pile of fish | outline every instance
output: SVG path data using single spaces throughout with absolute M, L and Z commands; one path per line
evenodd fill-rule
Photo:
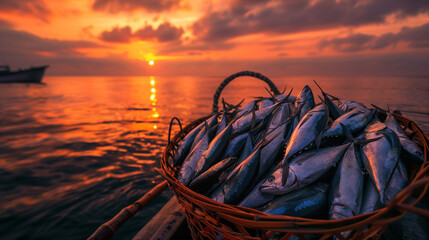
M 258 98 L 241 107 L 232 105 L 223 101 L 223 112 L 212 116 L 196 127 L 180 140 L 171 160 L 174 166 L 181 166 L 176 178 L 184 185 L 219 202 L 254 208 L 269 214 L 316 218 L 340 219 L 374 211 L 382 207 L 408 185 L 409 181 L 404 163 L 421 164 L 423 160 L 423 152 L 408 136 L 394 116 L 389 111 L 381 110 L 377 111 L 358 102 L 336 98 L 324 92 L 316 82 L 322 93 L 321 103 L 316 104 L 311 88 L 306 85 L 296 97 L 289 94 L 272 95 L 268 98 Z M 349 232 L 342 233 L 346 238 Z

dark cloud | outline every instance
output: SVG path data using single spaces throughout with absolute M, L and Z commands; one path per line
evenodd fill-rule
M 93 10 L 102 11 L 107 11 L 111 13 L 117 13 L 123 11 L 129 12 L 134 11 L 138 9 L 144 10 L 150 12 L 161 12 L 171 10 L 179 7 L 183 5 L 182 1 L 178 0 L 95 0 L 92 6 Z
M 425 0 L 415 0 L 411 1 L 395 0 L 368 0 L 364 1 L 350 0 L 344 0 L 340 1 L 332 0 L 298 0 L 278 1 L 272 0 L 263 5 L 253 8 L 244 5 L 238 6 L 233 4 L 229 10 L 209 12 L 203 17 L 194 23 L 191 27 L 195 36 L 206 41 L 226 41 L 232 38 L 249 34 L 260 33 L 275 33 L 279 34 L 319 30 L 328 29 L 343 26 L 357 26 L 371 24 L 384 23 L 387 16 L 394 14 L 398 17 L 402 17 L 413 16 L 423 12 L 428 12 L 429 8 L 429 1 Z
M 12 28 L 12 26 L 9 22 L 2 19 L 0 19 L 0 29 L 7 29 Z
M 134 33 L 134 36 L 142 40 L 150 40 L 155 39 L 160 42 L 169 42 L 179 40 L 184 32 L 182 27 L 176 27 L 172 25 L 168 22 L 165 22 L 158 26 L 155 30 L 152 26 L 148 25 L 138 30 Z
M 327 47 L 331 47 L 335 50 L 341 52 L 352 52 L 365 50 L 370 49 L 376 50 L 385 48 L 390 46 L 394 46 L 400 42 L 404 42 L 407 43 L 409 48 L 429 48 L 429 23 L 420 26 L 414 27 L 403 27 L 400 32 L 395 34 L 391 33 L 384 34 L 380 36 L 361 34 L 352 34 L 346 37 L 340 38 L 336 38 L 321 40 L 318 47 L 322 50 Z
M 363 34 L 353 34 L 346 37 L 340 38 L 336 38 L 328 40 L 322 40 L 319 44 L 320 49 L 322 49 L 328 46 L 332 46 L 336 51 L 346 52 L 350 52 L 361 51 L 367 49 L 369 45 L 375 38 L 375 36 Z
M 141 63 L 141 61 L 129 59 L 126 54 L 118 55 L 111 55 L 100 58 L 93 57 L 89 57 L 82 53 L 76 51 L 76 49 L 89 48 L 103 48 L 104 46 L 91 42 L 85 41 L 64 41 L 42 38 L 27 32 L 17 31 L 6 27 L 2 28 L 3 23 L 0 19 L 0 53 L 1 59 L 9 64 L 13 69 L 39 65 L 50 65 L 46 73 L 50 75 L 98 75 L 102 74 L 109 75 L 130 75 L 149 74 L 151 70 Z
M 127 43 L 131 41 L 132 35 L 131 28 L 128 26 L 122 27 L 124 28 L 115 27 L 110 31 L 104 31 L 101 33 L 99 38 L 104 41 L 109 42 L 123 43 Z
M 16 11 L 21 13 L 30 15 L 43 21 L 47 22 L 52 12 L 47 6 L 43 0 L 1 0 L 0 3 L 0 12 Z
M 131 41 L 134 38 L 141 40 L 155 40 L 159 42 L 167 42 L 178 41 L 181 37 L 184 32 L 183 28 L 179 27 L 175 27 L 168 22 L 164 22 L 155 29 L 151 25 L 147 25 L 137 30 L 133 34 L 131 27 L 127 26 L 121 28 L 119 27 L 115 27 L 109 31 L 104 31 L 100 34 L 99 38 L 104 41 L 108 42 L 127 43 Z
M 63 41 L 52 39 L 41 38 L 35 35 L 22 31 L 17 31 L 12 29 L 8 29 L 0 29 L 0 35 L 2 36 L 0 39 L 0 53 L 11 52 L 32 53 L 36 54 L 41 53 L 53 56 L 62 55 L 75 55 L 79 53 L 74 49 L 85 48 L 100 48 L 104 46 L 91 42 L 85 41 Z

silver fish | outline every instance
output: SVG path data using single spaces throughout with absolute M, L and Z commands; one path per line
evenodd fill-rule
M 272 117 L 269 121 L 267 132 L 270 132 L 281 125 L 290 118 L 292 111 L 291 113 L 291 108 L 290 103 L 282 103 L 277 110 L 273 112 Z
M 211 196 L 211 198 L 219 202 L 224 203 L 233 203 L 238 201 L 244 196 L 242 196 L 248 186 L 251 184 L 258 167 L 261 149 L 262 148 L 258 148 L 247 158 L 236 167 L 229 175 L 226 180 Z
M 259 189 L 262 184 L 265 180 L 265 178 L 260 178 L 262 179 L 258 182 L 256 184 L 252 189 L 247 195 L 247 196 L 243 198 L 239 204 L 236 205 L 251 208 L 255 208 L 266 204 L 274 199 L 275 195 L 272 194 L 262 193 Z M 267 177 L 272 174 L 272 171 L 267 173 L 266 176 Z
M 237 158 L 233 157 L 222 160 L 211 167 L 206 171 L 197 177 L 189 184 L 189 188 L 195 191 L 206 195 L 211 193 L 215 189 L 225 180 L 229 173 L 235 166 L 237 162 Z
M 228 119 L 226 114 L 226 110 L 225 110 L 224 110 L 223 114 L 217 129 L 216 132 L 216 136 L 220 133 L 227 127 L 229 123 L 228 124 Z M 225 109 L 225 106 L 224 108 Z
M 374 122 L 365 129 L 365 139 L 373 139 L 379 137 L 383 137 L 375 141 L 365 144 L 362 148 L 363 155 L 362 153 L 363 162 L 371 178 L 375 184 L 380 194 L 380 199 L 382 203 L 386 203 L 386 189 L 388 185 L 399 159 L 400 147 L 400 143 L 397 135 L 391 130 L 386 127 L 386 125 L 380 122 Z
M 218 122 L 217 120 L 218 116 L 217 114 L 213 115 L 213 116 L 206 120 L 207 126 L 204 128 L 207 130 L 203 131 L 200 131 L 197 136 L 196 136 L 190 149 L 192 151 L 195 147 L 200 141 L 204 136 L 208 130 L 209 129 L 215 126 Z
M 326 209 L 328 197 L 328 192 L 329 184 L 320 182 L 306 187 L 301 189 L 296 190 L 274 199 L 273 201 L 260 210 L 268 214 L 275 215 L 284 215 L 298 217 L 314 217 L 323 214 L 324 210 Z
M 262 109 L 273 105 L 274 103 L 271 99 L 265 98 L 263 99 L 259 102 L 259 109 Z
M 195 177 L 199 175 L 215 164 L 226 147 L 228 145 L 232 131 L 232 125 L 230 124 L 219 134 L 212 140 L 208 147 L 202 154 L 195 169 L 193 170 L 195 171 L 194 176 Z
M 205 133 L 203 137 L 200 141 L 186 158 L 183 163 L 179 171 L 179 173 L 177 178 L 184 186 L 188 185 L 193 178 L 194 176 L 196 166 L 203 153 L 207 148 L 209 144 L 211 137 L 213 133 L 213 129 L 206 129 Z
M 314 108 L 315 104 L 314 97 L 311 88 L 307 85 L 306 85 L 297 96 L 296 104 L 296 108 L 298 109 L 301 108 L 301 113 L 300 111 L 299 119 L 302 119 L 307 112 Z
M 248 134 L 248 135 L 245 143 L 241 153 L 238 159 L 239 164 L 240 163 L 246 159 L 247 157 L 251 155 L 254 149 L 254 147 L 253 138 L 251 133 Z
M 321 137 L 324 130 L 326 126 L 328 119 L 328 110 L 326 104 L 322 104 L 317 106 L 310 111 L 301 119 L 296 127 L 293 131 L 291 136 L 286 146 L 285 154 L 283 159 L 282 164 L 285 169 L 283 173 L 284 175 L 283 183 L 285 183 L 287 176 L 288 171 L 287 170 L 288 164 L 291 158 L 302 150 L 306 150 L 312 143 L 320 144 Z
M 241 117 L 246 115 L 257 109 L 257 104 L 258 100 L 254 100 L 252 101 L 251 101 L 245 105 L 240 109 L 235 117 L 235 119 L 237 119 L 241 118 Z
M 404 151 L 400 153 L 404 155 L 406 159 L 410 159 L 418 163 L 423 163 L 424 159 L 423 153 L 422 151 L 417 144 L 408 138 L 405 132 L 401 127 L 399 123 L 393 115 L 389 113 L 384 123 L 387 127 L 396 133 L 399 138 L 402 148 Z
M 254 114 L 252 113 L 246 115 L 241 117 L 234 122 L 233 125 L 233 136 L 239 135 L 240 134 L 249 130 L 254 120 L 254 124 L 257 124 L 271 114 L 279 105 L 279 103 L 276 104 L 266 108 L 255 111 Z
M 313 80 L 317 86 L 321 91 L 324 98 L 324 102 L 327 106 L 329 110 L 329 116 L 334 120 L 335 120 L 340 117 L 343 113 L 333 102 L 329 97 L 317 83 L 317 82 Z
M 282 182 L 284 168 L 280 165 L 271 176 L 267 178 L 265 182 L 261 186 L 260 191 L 266 193 L 278 195 L 281 195 L 308 185 L 312 183 L 318 179 L 329 170 L 337 164 L 350 144 L 349 143 L 339 146 L 310 150 L 299 155 L 290 162 L 288 170 L 289 172 L 285 185 Z
M 205 122 L 203 122 L 200 124 L 187 134 L 181 142 L 176 152 L 175 153 L 173 160 L 173 166 L 177 166 L 181 164 L 186 157 L 191 147 L 194 140 L 198 134 L 204 127 Z
M 360 169 L 362 169 L 361 159 L 358 158 L 356 151 L 359 151 L 357 144 L 352 143 L 346 151 L 336 171 L 333 182 L 333 187 L 331 192 L 330 219 L 342 219 L 354 216 L 359 214 L 362 202 L 362 195 L 364 183 L 364 172 Z M 352 231 L 347 231 L 341 233 L 346 239 Z
M 359 131 L 363 129 L 367 126 L 369 122 L 371 122 L 375 114 L 375 109 L 374 111 L 368 110 L 362 110 L 356 108 L 344 114 L 337 119 L 332 123 L 331 127 L 324 132 L 322 138 L 342 136 L 344 135 L 343 129 L 341 126 L 341 124 L 345 125 L 349 131 L 353 133 Z
M 350 111 L 354 109 L 359 109 L 365 111 L 370 109 L 363 104 L 358 102 L 357 102 L 349 100 L 344 100 L 338 99 L 338 106 L 341 111 L 345 113 Z
M 276 161 L 281 151 L 281 146 L 285 144 L 286 138 L 289 137 L 287 133 L 288 133 L 288 129 L 289 125 L 288 122 L 284 122 L 283 124 L 272 131 L 265 137 L 268 139 L 274 139 L 270 143 L 263 147 L 261 151 L 260 163 L 257 175 L 258 179 L 262 177 L 268 169 L 272 168 L 273 166 L 277 164 Z
M 408 175 L 404 164 L 401 159 L 397 160 L 399 161 L 396 168 L 395 169 L 391 179 L 386 189 L 386 195 L 385 193 L 386 198 L 386 202 L 390 201 L 404 188 L 408 185 Z
M 232 157 L 238 157 L 244 146 L 248 137 L 249 133 L 244 133 L 240 135 L 233 138 L 229 143 L 226 150 L 221 158 L 224 159 Z
M 367 213 L 372 212 L 382 207 L 382 205 L 380 202 L 380 195 L 375 185 L 369 177 L 368 177 L 365 182 L 365 186 L 364 187 L 362 203 L 360 211 L 360 214 L 364 214 Z
M 297 97 L 294 96 L 289 94 L 282 94 L 275 96 L 274 100 L 277 102 L 282 102 L 286 101 L 291 102 L 295 102 L 297 98 Z

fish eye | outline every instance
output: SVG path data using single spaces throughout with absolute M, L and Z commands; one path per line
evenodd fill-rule
M 270 176 L 267 180 L 269 181 L 267 182 L 272 182 L 276 179 L 275 178 L 274 176 Z

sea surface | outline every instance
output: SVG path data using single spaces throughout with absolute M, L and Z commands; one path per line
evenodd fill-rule
M 111 218 L 123 208 L 131 204 L 163 179 L 154 169 L 158 167 L 167 139 L 169 122 L 172 117 L 178 117 L 184 125 L 211 112 L 214 92 L 225 76 L 211 77 L 97 77 L 46 77 L 43 84 L 0 84 L 0 239 L 86 239 L 103 223 Z M 407 117 L 417 122 L 425 132 L 429 134 L 429 78 L 398 77 L 390 78 L 277 77 L 272 79 L 282 91 L 285 87 L 287 92 L 292 88 L 295 96 L 305 84 L 311 87 L 316 96 L 321 94 L 312 81 L 314 79 L 329 93 L 340 98 L 360 101 L 366 104 L 374 104 L 383 108 L 398 109 Z M 236 104 L 242 100 L 249 101 L 258 96 L 268 96 L 265 83 L 257 79 L 243 77 L 234 80 L 220 95 L 228 102 Z M 150 219 L 173 194 L 169 189 L 163 193 L 144 209 L 122 226 L 113 239 L 131 239 Z M 180 129 L 175 125 L 172 130 L 176 132 Z

